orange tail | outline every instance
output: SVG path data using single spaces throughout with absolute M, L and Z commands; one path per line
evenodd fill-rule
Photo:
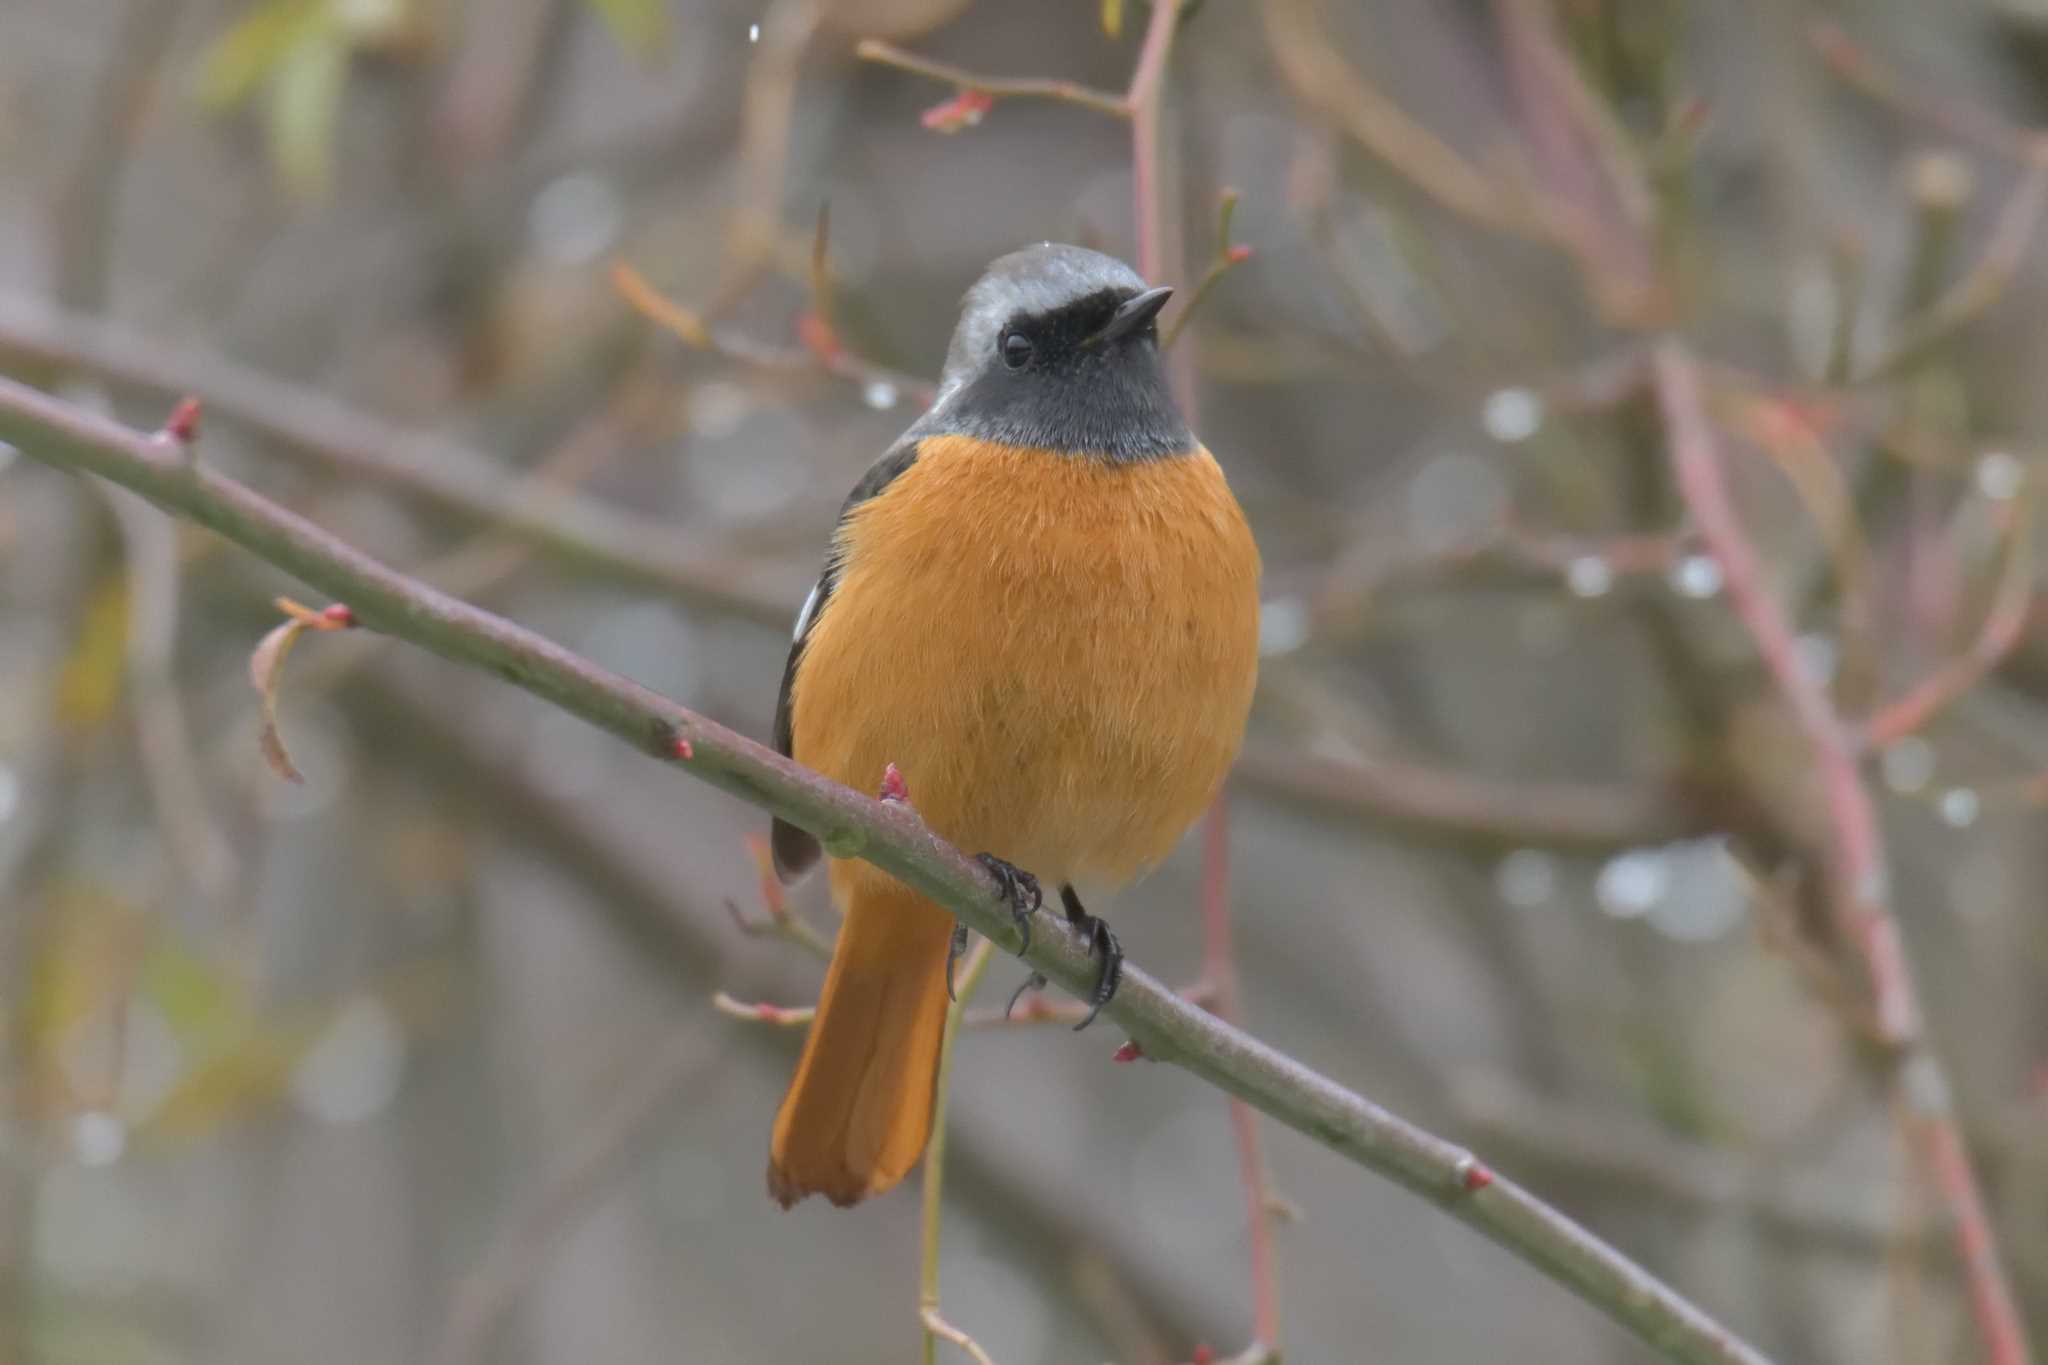
M 894 1186 L 920 1158 L 929 1136 L 939 1053 L 948 1000 L 945 969 L 952 919 L 932 903 L 865 864 L 838 864 L 834 881 L 847 910 L 795 1076 L 774 1124 L 768 1173 L 769 1192 L 786 1208 L 815 1192 L 844 1207 Z

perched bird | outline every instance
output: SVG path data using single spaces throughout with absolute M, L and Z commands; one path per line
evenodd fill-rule
M 966 294 L 935 404 L 865 473 L 843 506 L 821 576 L 797 619 L 774 722 L 779 751 L 844 784 L 872 790 L 893 761 L 921 818 L 951 844 L 981 853 L 1026 933 L 1046 882 L 1104 959 L 1094 1006 L 1114 993 L 1121 956 L 1115 939 L 1080 899 L 1113 890 L 1158 863 L 1214 797 L 1240 745 L 1256 679 L 1260 556 L 1216 460 L 1191 433 L 1169 390 L 1154 321 L 1169 295 L 1114 258 L 1074 246 L 1045 244 L 998 258 Z M 952 962 L 966 939 L 940 907 L 862 860 L 831 860 L 831 891 L 844 916 L 813 1023 L 772 1132 L 768 1189 L 785 1208 L 816 1192 L 843 1206 L 895 1186 L 926 1147 Z M 812 835 L 778 820 L 771 841 L 777 875 L 792 882 L 822 856 Z

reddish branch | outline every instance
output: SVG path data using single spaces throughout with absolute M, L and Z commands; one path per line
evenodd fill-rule
M 1858 746 L 1820 682 L 1801 665 L 1791 624 L 1767 591 L 1761 561 L 1735 510 L 1693 362 L 1680 342 L 1666 339 L 1654 351 L 1654 375 L 1676 483 L 1704 540 L 1721 564 L 1728 597 L 1812 750 L 1822 778 L 1831 832 L 1827 887 L 1838 930 L 1860 950 L 1880 1037 L 1894 1052 L 1911 1101 L 1928 1129 L 1936 1176 L 1953 1222 L 1978 1323 L 1995 1365 L 2026 1365 L 2031 1356 L 1975 1176 L 1971 1170 L 1939 1062 L 1924 1037 L 1916 989 L 1889 906 L 1884 853 L 1874 804 L 1857 765 Z

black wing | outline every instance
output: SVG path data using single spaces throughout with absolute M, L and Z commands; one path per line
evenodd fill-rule
M 809 635 L 829 605 L 840 569 L 836 547 L 828 551 L 820 577 L 799 614 L 780 686 L 774 721 L 774 745 L 783 756 L 793 757 L 794 740 L 792 706 L 793 686 Z M 777 877 L 786 884 L 797 879 L 815 865 L 823 851 L 816 836 L 776 817 L 771 826 L 771 852 Z M 869 468 L 843 503 L 838 520 L 841 525 L 853 509 L 878 494 L 917 460 L 918 442 L 907 436 Z

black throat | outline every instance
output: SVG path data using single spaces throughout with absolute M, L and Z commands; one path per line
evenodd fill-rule
M 1046 357 L 1043 364 L 1012 372 L 999 359 L 983 366 L 968 382 L 920 421 L 918 435 L 962 434 L 993 443 L 1118 462 L 1140 462 L 1187 454 L 1196 443 L 1171 394 L 1156 340 L 1143 335 L 1095 349 L 1076 347 Z

